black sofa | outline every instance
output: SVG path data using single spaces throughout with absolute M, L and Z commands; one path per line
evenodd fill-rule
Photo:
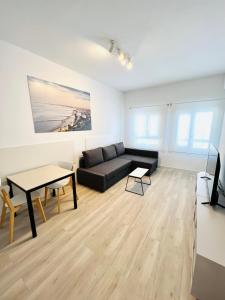
M 139 149 L 124 148 L 123 142 L 104 147 L 100 147 L 92 150 L 83 151 L 83 157 L 80 158 L 79 163 L 79 167 L 77 170 L 77 177 L 78 183 L 89 187 L 102 192 L 106 190 L 121 179 L 127 175 L 133 170 L 138 167 L 148 168 L 151 175 L 155 171 L 158 165 L 158 151 L 139 150 Z

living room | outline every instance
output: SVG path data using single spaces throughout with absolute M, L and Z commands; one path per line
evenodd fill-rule
M 211 2 L 159 1 L 89 1 L 10 1 L 0 3 L 0 96 L 1 109 L 0 128 L 0 212 L 1 216 L 0 237 L 0 299 L 135 299 L 224 300 L 225 260 L 225 241 L 222 228 L 225 224 L 224 196 L 225 184 L 225 47 L 224 1 Z

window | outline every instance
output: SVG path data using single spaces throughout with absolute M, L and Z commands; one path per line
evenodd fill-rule
M 177 145 L 181 147 L 187 147 L 188 145 L 188 144 L 190 133 L 191 116 L 190 114 L 186 114 L 182 113 L 184 114 L 180 114 L 178 118 L 177 131 Z
M 193 111 L 186 113 L 181 112 L 177 114 L 176 132 L 176 150 L 181 151 L 196 153 L 205 153 L 209 147 L 212 128 L 213 118 L 213 111 Z
M 144 137 L 146 133 L 146 119 L 145 115 L 141 114 L 140 114 L 135 117 L 135 127 L 134 125 L 135 131 L 135 136 L 138 137 Z
M 224 117 L 225 105 L 225 101 L 217 100 L 211 101 L 199 101 L 187 103 L 177 103 L 170 105 L 154 105 L 151 107 L 136 107 L 130 108 L 128 116 L 127 137 L 126 141 L 129 146 L 163 151 L 180 152 L 198 154 L 207 154 L 208 148 L 211 142 L 215 147 L 219 147 L 220 135 Z
M 193 135 L 193 148 L 202 149 L 208 149 L 210 140 L 211 128 L 212 128 L 213 112 L 199 112 L 195 114 L 194 126 Z
M 134 144 L 141 147 L 149 147 L 158 148 L 160 144 L 161 138 L 161 115 L 159 111 L 147 111 L 143 112 L 135 113 L 134 118 L 133 130 L 134 134 L 133 138 L 135 139 L 133 144 Z

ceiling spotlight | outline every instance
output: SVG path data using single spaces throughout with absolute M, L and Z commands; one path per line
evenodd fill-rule
M 126 65 L 127 61 L 126 56 L 124 56 L 124 57 L 121 61 L 121 65 L 124 66 Z
M 114 52 L 116 44 L 114 40 L 110 40 L 110 44 L 109 51 L 111 54 Z
M 120 50 L 119 51 L 118 58 L 121 63 L 123 60 L 125 60 L 125 56 L 123 52 Z
M 110 45 L 108 50 L 112 55 L 117 56 L 117 57 L 120 62 L 122 66 L 126 66 L 128 70 L 132 69 L 133 67 L 133 65 L 131 61 L 131 57 L 120 48 L 118 44 L 115 40 L 110 40 Z
M 130 70 L 133 68 L 133 64 L 132 63 L 130 58 L 127 64 L 127 69 Z

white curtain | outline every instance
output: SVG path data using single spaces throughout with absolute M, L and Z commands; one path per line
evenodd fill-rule
M 185 103 L 179 103 L 167 105 L 158 105 L 150 107 L 132 108 L 129 110 L 128 121 L 128 144 L 133 147 L 137 147 L 147 149 L 152 149 L 164 151 L 185 152 L 183 153 L 207 154 L 209 144 L 211 143 L 216 147 L 218 147 L 220 138 L 225 106 L 225 100 L 222 101 L 212 101 Z
M 209 145 L 211 142 L 215 147 L 219 147 L 219 143 L 222 125 L 224 113 L 224 101 L 207 101 L 205 102 L 197 102 L 182 104 L 178 104 L 172 105 L 171 112 L 171 126 L 170 137 L 169 150 L 172 151 L 189 153 L 202 154 L 207 154 Z
M 157 106 L 141 108 L 134 108 L 130 109 L 128 118 L 129 122 L 128 141 L 131 146 L 134 147 L 157 149 L 162 149 L 163 147 L 165 133 L 167 114 L 167 108 L 164 104 L 163 106 Z

